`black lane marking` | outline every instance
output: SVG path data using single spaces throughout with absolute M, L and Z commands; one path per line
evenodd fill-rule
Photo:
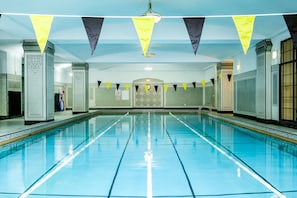
M 179 119 L 181 120 L 193 129 L 194 129 L 200 132 L 200 135 L 206 138 L 206 139 L 210 139 L 214 144 L 219 146 L 229 153 L 230 154 L 236 159 L 241 162 L 245 166 L 258 176 L 264 181 L 279 192 L 282 193 L 284 192 L 282 191 L 281 191 L 273 185 L 260 174 L 254 169 L 246 162 L 234 153 L 229 149 L 220 143 L 210 136 L 206 135 L 208 136 L 203 135 L 203 133 L 207 133 L 206 132 L 199 128 L 195 126 L 193 126 L 193 124 L 184 120 L 180 118 Z M 274 194 L 273 191 L 270 191 L 270 192 Z
M 186 171 L 182 161 L 175 146 L 173 141 L 165 125 L 164 120 L 163 121 L 163 126 L 166 132 L 167 136 L 168 136 L 172 146 L 173 146 L 174 149 L 179 161 L 185 175 L 190 189 L 192 194 L 192 197 L 194 198 L 196 197 L 193 189 L 188 175 Z
M 135 128 L 135 127 L 134 123 L 133 126 L 131 130 L 128 138 L 123 151 L 117 167 L 115 174 L 113 178 L 112 183 L 110 187 L 109 192 L 107 197 L 110 198 L 111 196 L 112 191 L 117 175 L 119 171 L 120 166 L 127 148 L 133 132 L 134 132 Z
M 22 194 L 21 192 L 21 196 L 24 192 L 26 192 L 34 186 L 35 184 L 52 170 L 55 168 L 64 160 L 69 156 L 71 155 L 68 152 L 62 159 L 58 161 L 45 172 L 37 179 L 28 187 L 26 189 Z M 74 147 L 73 151 L 74 151 L 80 147 L 82 145 L 87 142 L 90 138 L 88 137 L 80 143 L 75 147 Z M 114 119 L 110 121 L 105 125 L 104 129 L 105 128 L 107 127 L 105 126 L 110 126 L 111 124 L 109 123 L 115 123 L 113 122 L 119 119 Z M 101 127 L 100 130 L 97 131 L 102 131 L 102 129 Z

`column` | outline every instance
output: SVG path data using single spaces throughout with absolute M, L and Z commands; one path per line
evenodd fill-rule
M 1 50 L 0 53 L 0 102 L 1 100 L 0 107 L 0 117 L 7 117 L 9 116 L 8 107 L 8 93 L 7 89 L 8 85 L 7 80 L 7 53 Z
M 233 63 L 218 63 L 217 66 L 217 111 L 220 112 L 233 112 Z
M 43 53 L 41 53 L 37 41 L 23 41 L 24 57 L 24 78 L 25 98 L 24 96 L 25 104 L 25 114 L 24 116 L 25 124 L 33 124 L 39 122 L 49 121 L 54 120 L 54 51 L 55 53 L 54 45 L 48 41 Z
M 263 120 L 271 120 L 272 110 L 272 102 L 271 100 L 272 96 L 271 91 L 271 52 L 272 44 L 271 40 L 267 40 L 260 41 L 256 46 L 257 59 L 256 80 L 256 117 Z
M 83 113 L 88 112 L 89 108 L 89 95 L 88 91 L 89 77 L 88 71 L 89 67 L 87 63 L 72 63 L 72 71 L 73 75 L 72 79 L 73 79 L 72 83 L 73 89 L 73 98 L 72 111 L 74 114 L 79 113 Z

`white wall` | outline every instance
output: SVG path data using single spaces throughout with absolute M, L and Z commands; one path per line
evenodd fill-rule
M 257 69 L 256 68 L 256 54 L 255 47 L 252 47 L 251 49 L 250 47 L 246 55 L 242 54 L 244 53 L 238 55 L 233 58 L 234 60 L 233 74 L 235 75 L 238 74 L 243 73 Z M 240 66 L 240 70 L 237 69 L 237 65 L 239 64 Z
M 98 80 L 102 81 L 103 82 L 119 82 L 117 83 L 126 82 L 133 82 L 133 80 L 144 78 L 151 78 L 160 79 L 164 81 L 164 83 L 169 83 L 173 82 L 175 83 L 194 82 L 200 82 L 203 78 L 204 80 L 204 72 L 192 71 L 142 71 L 144 72 L 136 71 L 131 71 L 123 72 L 125 71 L 117 72 L 109 72 L 99 71 L 94 69 L 90 69 L 89 75 L 90 79 L 89 81 L 90 83 L 94 83 Z
M 18 53 L 14 53 L 8 52 L 7 55 L 7 73 L 10 74 L 18 75 L 22 75 L 22 58 L 23 54 Z
M 242 53 L 234 57 L 233 56 L 234 62 L 234 70 L 233 68 L 234 75 L 247 72 L 249 71 L 256 70 L 256 54 L 255 47 L 251 47 L 248 51 L 246 55 L 245 55 Z M 277 52 L 277 58 L 271 60 L 272 65 L 279 64 L 280 62 L 280 42 L 291 37 L 289 31 L 285 30 L 285 31 L 275 37 L 271 38 L 272 44 L 273 44 L 272 48 L 272 52 L 275 51 Z M 237 66 L 239 62 L 240 66 L 240 71 L 237 70 Z
M 18 75 L 22 75 L 22 63 L 23 51 L 21 45 L 23 44 L 19 43 L 16 43 L 18 44 L 5 45 L 1 45 L 1 49 L 0 50 L 6 53 L 6 60 L 4 60 L 5 62 L 6 67 L 4 71 L 2 67 L 0 70 L 1 70 L 0 72 L 10 74 Z M 2 61 L 1 64 L 3 64 Z
M 289 31 L 286 31 L 282 33 L 275 37 L 271 39 L 273 45 L 272 48 L 272 52 L 275 51 L 277 52 L 277 59 L 272 59 L 272 65 L 279 64 L 280 64 L 280 51 L 281 53 L 280 45 L 281 41 L 285 40 L 291 37 Z
M 3 73 L 1 74 L 6 74 L 7 72 L 7 54 L 6 52 L 1 50 L 0 53 L 0 74 Z

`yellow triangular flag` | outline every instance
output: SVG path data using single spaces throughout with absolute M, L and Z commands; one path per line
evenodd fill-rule
M 146 56 L 149 46 L 153 29 L 155 20 L 154 19 L 153 17 L 133 17 L 132 19 L 139 39 L 141 44 L 144 56 Z
M 232 17 L 234 22 L 240 39 L 244 53 L 245 54 L 246 54 L 249 47 L 252 36 L 254 24 L 255 16 L 234 16 Z
M 111 85 L 111 83 L 110 82 L 106 82 L 106 88 L 109 89 Z
M 126 84 L 125 87 L 126 90 L 128 91 L 130 87 L 130 85 L 128 84 Z
M 201 80 L 202 87 L 205 87 L 206 84 L 206 80 Z
M 187 83 L 183 83 L 182 85 L 185 91 L 186 91 L 187 87 Z
M 167 92 L 168 88 L 168 84 L 164 84 L 163 87 L 164 87 L 164 91 Z
M 48 16 L 34 15 L 30 15 L 30 17 L 35 33 L 37 40 L 41 53 L 43 53 L 46 45 L 47 43 L 48 37 L 50 32 L 51 26 L 53 20 L 53 16 Z
M 218 75 L 219 79 L 223 78 L 222 77 L 222 73 L 221 71 Z
M 149 89 L 149 85 L 144 85 L 144 88 L 146 92 L 147 93 Z

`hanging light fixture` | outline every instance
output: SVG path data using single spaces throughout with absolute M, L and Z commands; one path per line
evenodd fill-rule
M 153 17 L 155 19 L 155 23 L 158 23 L 161 19 L 161 15 L 158 13 L 153 11 L 152 6 L 151 0 L 149 0 L 148 5 L 148 10 L 142 15 L 140 16 L 149 17 Z

